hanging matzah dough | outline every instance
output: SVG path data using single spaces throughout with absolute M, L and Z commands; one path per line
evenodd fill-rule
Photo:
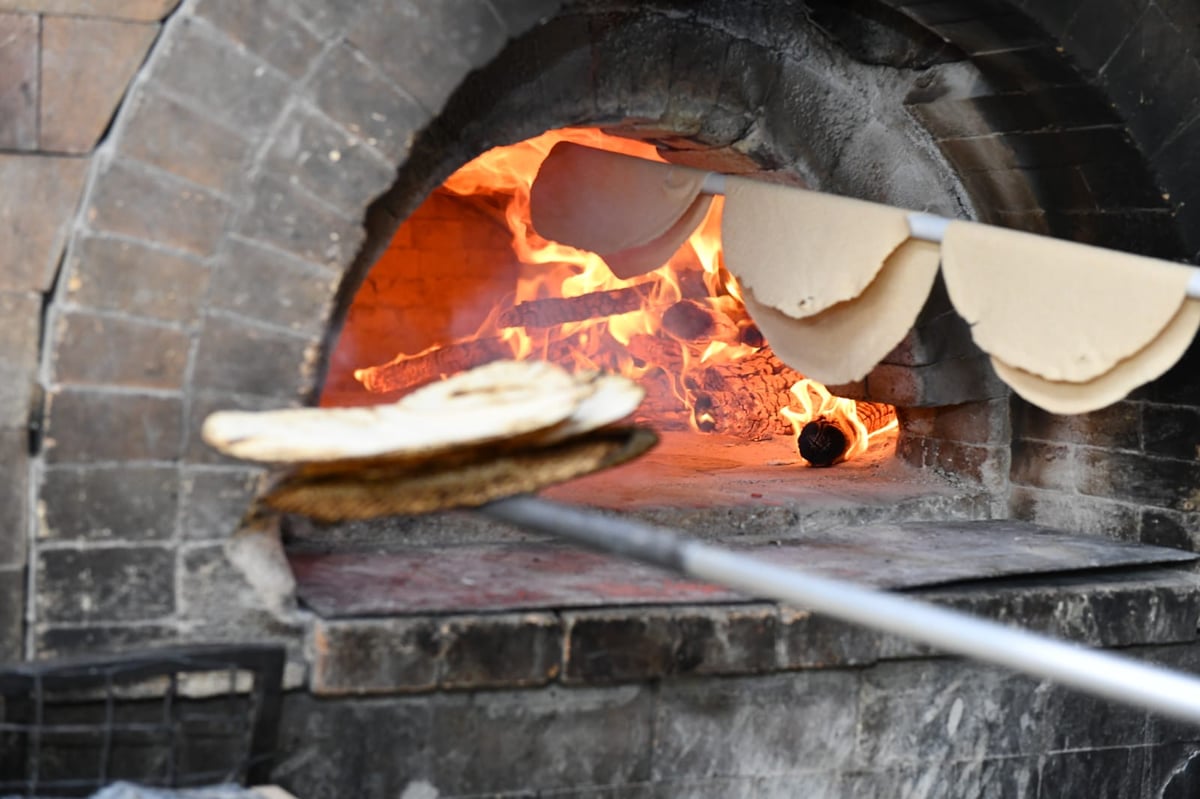
M 972 326 L 972 336 L 980 348 L 1006 365 L 1051 381 L 1086 382 L 1105 374 L 1119 362 L 1142 350 L 1160 334 L 1184 304 L 1191 268 L 1153 259 L 1000 228 L 965 222 L 951 222 L 946 231 L 942 248 L 943 270 L 949 295 L 958 313 Z
M 643 246 L 663 236 L 694 208 L 706 175 L 704 171 L 656 162 L 560 141 L 542 163 L 531 189 L 530 212 L 533 229 L 544 238 L 604 256 Z
M 763 304 L 794 318 L 808 317 L 861 294 L 874 279 L 891 253 L 910 237 L 906 211 L 883 205 L 729 176 L 727 180 L 722 232 L 726 268 Z
M 1178 361 L 1191 344 L 1200 326 L 1200 301 L 1188 300 L 1175 315 L 1164 330 L 1149 344 L 1134 355 L 1119 362 L 1106 373 L 1089 381 L 1077 383 L 1047 380 L 1006 364 L 994 356 L 991 360 L 997 375 L 1027 401 L 1052 413 L 1063 414 L 1083 413 L 1105 407 L 1123 398 L 1135 388 L 1158 377 Z
M 938 244 L 914 239 L 904 243 L 887 259 L 877 278 L 857 297 L 803 319 L 795 319 L 760 303 L 751 291 L 743 292 L 747 309 L 779 359 L 805 376 L 827 384 L 845 384 L 861 379 L 900 342 L 913 324 L 927 299 L 938 270 L 939 250 Z
M 577 380 L 558 366 L 538 361 L 498 361 L 421 388 L 394 404 L 360 408 L 301 408 L 264 412 L 226 411 L 210 414 L 202 429 L 203 440 L 224 454 L 247 460 L 272 463 L 317 462 L 384 456 L 424 458 L 442 451 L 518 437 L 557 426 L 572 416 L 583 401 L 599 384 L 591 380 Z
M 664 265 L 702 223 L 712 203 L 712 196 L 700 196 L 677 222 L 661 236 L 641 246 L 602 255 L 603 259 L 615 276 L 624 280 L 644 274 Z

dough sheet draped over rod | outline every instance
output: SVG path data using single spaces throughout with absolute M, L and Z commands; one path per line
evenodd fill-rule
M 671 166 L 576 145 L 559 145 L 547 159 L 533 187 L 535 229 L 544 236 L 601 254 L 621 278 L 643 273 L 683 242 L 703 217 L 692 204 L 705 194 L 724 193 L 722 236 L 725 267 L 738 279 L 748 310 L 781 360 L 811 378 L 834 384 L 860 380 L 905 336 L 927 298 L 939 261 L 953 305 L 971 326 L 974 342 L 990 356 L 999 377 L 1028 401 L 1055 413 L 1081 413 L 1104 407 L 1165 372 L 1185 352 L 1200 327 L 1200 270 L 1166 261 L 785 186 Z

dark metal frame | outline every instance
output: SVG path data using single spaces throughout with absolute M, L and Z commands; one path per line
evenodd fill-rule
M 184 787 L 234 782 L 259 784 L 267 782 L 276 746 L 282 698 L 283 648 L 276 645 L 208 645 L 164 649 L 83 659 L 21 663 L 0 669 L 0 796 L 48 797 L 85 795 L 110 783 L 114 738 L 121 733 L 163 737 L 164 772 L 140 776 L 137 782 L 162 787 Z M 225 671 L 229 676 L 229 692 L 210 698 L 241 698 L 236 681 L 239 673 L 250 673 L 254 681 L 237 707 L 245 712 L 217 714 L 184 713 L 183 706 L 189 699 L 178 692 L 181 674 Z M 178 754 L 187 744 L 188 727 L 202 727 L 206 734 L 218 734 L 239 743 L 240 758 L 226 768 L 187 772 L 178 770 Z M 46 741 L 56 735 L 72 735 L 91 740 L 99 765 L 80 763 L 79 777 L 48 779 L 42 771 Z M 157 678 L 166 678 L 165 690 L 148 698 L 162 703 L 159 721 L 118 721 L 115 714 L 119 703 L 129 701 L 127 688 Z M 45 714 L 49 703 L 80 703 L 103 704 L 103 720 L 91 723 L 63 723 L 48 721 Z M 88 767 L 95 769 L 94 776 L 88 776 Z

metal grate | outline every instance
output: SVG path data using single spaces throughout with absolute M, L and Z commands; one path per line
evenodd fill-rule
M 178 788 L 227 783 L 267 783 L 278 730 L 284 657 L 283 647 L 268 645 L 181 647 L 85 660 L 22 663 L 0 670 L 0 797 L 81 797 L 121 779 L 150 786 Z

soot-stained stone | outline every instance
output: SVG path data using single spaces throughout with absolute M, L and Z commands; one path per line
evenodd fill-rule
M 25 563 L 27 546 L 27 522 L 29 475 L 29 444 L 27 431 L 21 429 L 9 430 L 0 430 L 0 567 L 21 565 Z
M 137 91 L 127 103 L 128 122 L 118 144 L 121 153 L 128 158 L 148 164 L 215 191 L 232 195 L 245 174 L 251 146 L 250 140 L 229 124 L 217 122 L 209 112 L 195 109 L 185 102 L 149 91 Z
M 1200 462 L 1169 459 L 1114 451 L 1085 449 L 1079 452 L 1080 478 L 1079 489 L 1082 493 L 1124 499 L 1138 503 L 1189 512 L 1200 510 Z
M 286 13 L 286 7 L 292 1 L 280 2 L 270 0 L 264 3 L 248 4 L 233 0 L 202 0 L 193 5 L 192 11 L 195 16 L 205 19 L 240 44 L 280 70 L 295 78 L 301 77 L 323 44 L 307 27 Z
M 133 625 L 89 624 L 85 626 L 40 626 L 36 634 L 36 650 L 39 657 L 61 657 L 127 652 L 132 650 L 156 647 L 174 643 L 182 636 L 177 628 L 170 625 L 140 624 Z
M 183 497 L 182 534 L 185 538 L 197 540 L 224 539 L 234 532 L 239 522 L 249 510 L 262 478 L 262 471 L 251 469 L 223 469 L 215 470 L 199 467 L 184 467 L 182 481 Z
M 444 643 L 440 667 L 439 683 L 442 688 L 477 688 L 537 685 L 546 683 L 558 676 L 563 659 L 563 639 L 560 620 L 552 614 L 499 615 L 446 620 L 438 633 Z
M 1200 513 L 1178 513 L 1157 509 L 1140 509 L 1141 529 L 1140 538 L 1143 543 L 1192 551 L 1200 551 Z
M 1012 487 L 1009 500 L 1009 509 L 1014 518 L 1025 520 L 1071 532 L 1103 536 L 1122 541 L 1139 541 L 1139 511 L 1135 505 L 1053 489 L 1046 490 L 1017 484 Z
M 88 213 L 91 224 L 95 229 L 162 245 L 169 248 L 200 256 L 211 254 L 223 229 L 229 207 L 223 199 L 193 184 L 181 181 L 164 173 L 157 173 L 131 161 L 112 161 L 97 178 L 91 194 Z
M 669 675 L 743 673 L 774 669 L 778 621 L 774 608 L 763 606 L 740 611 L 693 609 L 649 610 L 635 614 L 604 611 L 582 611 L 564 615 L 567 635 L 565 680 L 581 682 L 614 682 L 653 679 Z
M 655 712 L 654 780 L 688 777 L 782 775 L 818 769 L 836 769 L 849 761 L 855 749 L 855 729 L 858 724 L 858 675 L 852 671 L 806 671 L 793 674 L 705 681 L 673 681 L 662 684 Z
M 337 695 L 429 691 L 437 685 L 440 644 L 437 621 L 433 619 L 389 619 L 352 622 L 318 622 L 312 631 L 316 657 L 312 667 L 311 689 L 318 695 Z
M 1160 406 L 1147 403 L 1142 407 L 1142 414 L 1144 433 L 1144 448 L 1148 453 L 1186 460 L 1200 460 L 1200 409 L 1175 406 Z
M 129 466 L 119 469 L 101 467 L 49 467 L 44 474 L 40 497 L 42 513 L 41 537 L 51 539 L 76 539 L 159 540 L 171 538 L 174 534 L 179 497 L 179 476 L 176 467 Z
M 546 793 L 571 790 L 581 786 L 621 786 L 646 780 L 651 772 L 653 699 L 649 687 L 626 686 L 603 689 L 573 689 L 554 686 L 536 691 L 498 691 L 445 697 L 434 705 L 431 749 L 435 754 L 430 782 L 448 796 L 516 792 L 520 795 L 535 786 Z
M 0 664 L 23 660 L 26 573 L 25 569 L 21 566 L 0 568 Z
M 1014 399 L 1012 403 L 1012 422 L 1014 437 L 1066 444 L 1081 444 L 1090 446 L 1134 450 L 1139 448 L 1142 425 L 1142 415 L 1138 403 L 1119 402 L 1102 409 L 1085 414 L 1069 415 L 1055 415 L 1042 410 L 1022 400 Z
M 905 407 L 922 407 L 954 405 L 1006 396 L 1009 390 L 996 376 L 986 356 L 943 360 L 927 366 L 910 367 L 884 363 L 875 367 L 866 377 L 866 391 L 869 399 Z
M 1147 796 L 1144 783 L 1147 749 L 1141 746 L 1086 751 L 1066 752 L 1046 756 L 1042 763 L 1040 773 L 1041 784 L 1058 795 L 1098 797 L 1124 797 Z
M 785 669 L 824 668 L 866 664 L 876 661 L 881 653 L 881 635 L 862 627 L 810 612 L 782 607 L 780 611 L 781 666 Z
M 38 293 L 27 291 L 23 292 L 0 292 L 0 319 L 4 320 L 0 328 L 0 429 L 12 429 L 24 427 L 28 424 L 33 410 L 41 321 L 42 296 Z
M 149 389 L 179 389 L 182 385 L 189 355 L 190 338 L 182 331 L 139 321 L 77 312 L 64 312 L 54 325 L 54 347 L 51 362 L 53 381 L 63 385 L 102 385 Z
M 210 270 L 196 259 L 126 240 L 97 237 L 81 237 L 74 241 L 68 254 L 66 266 L 66 290 L 69 301 L 84 307 L 104 311 L 114 311 L 134 317 L 190 324 L 204 300 Z
M 44 443 L 47 460 L 53 463 L 123 460 L 170 460 L 178 457 L 181 443 L 182 403 L 180 397 L 99 392 L 81 389 L 52 392 L 48 397 L 47 425 Z
M 1081 85 L 1083 80 L 1070 60 L 1050 45 L 1023 49 L 976 54 L 972 58 L 972 62 L 987 79 L 992 90 L 998 93 L 1032 91 L 1053 87 Z
M 332 118 L 398 163 L 407 156 L 416 133 L 429 121 L 431 114 L 409 95 L 404 93 L 388 80 L 355 49 L 343 43 L 329 52 L 310 86 L 316 105 Z
M 192 385 L 202 390 L 219 390 L 266 397 L 301 398 L 312 388 L 316 366 L 317 344 L 305 337 L 278 333 L 245 323 L 233 317 L 210 315 L 205 318 L 204 327 L 199 339 Z
M 155 620 L 171 614 L 175 608 L 175 554 L 171 549 L 156 547 L 94 547 L 86 550 L 44 550 L 38 553 L 37 562 L 38 575 L 37 617 L 42 623 L 103 621 L 108 622 Z
M 288 80 L 274 70 L 264 69 L 263 62 L 250 51 L 238 46 L 236 42 L 222 31 L 185 18 L 171 28 L 173 34 L 162 45 L 169 49 L 170 57 L 155 59 L 152 69 L 152 78 L 171 88 L 173 96 L 186 97 L 197 111 L 205 111 L 249 135 L 262 131 L 276 119 L 290 93 Z
M 1014 483 L 1038 488 L 1066 491 L 1074 491 L 1076 480 L 1076 457 L 1074 448 L 1066 445 L 1017 439 L 1013 444 L 1011 479 Z

